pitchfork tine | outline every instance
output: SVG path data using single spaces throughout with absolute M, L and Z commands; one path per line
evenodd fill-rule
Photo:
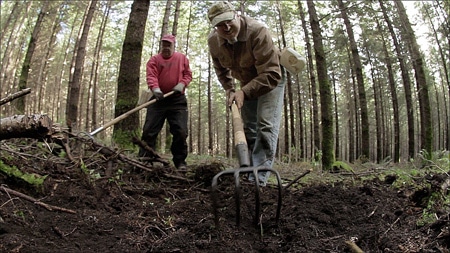
M 275 170 L 270 168 L 258 167 L 243 167 L 245 168 L 233 169 L 226 170 L 220 172 L 213 177 L 211 189 L 212 202 L 213 206 L 213 211 L 215 218 L 215 224 L 217 229 L 219 227 L 218 208 L 218 202 L 217 185 L 219 177 L 225 174 L 233 174 L 235 181 L 235 192 L 236 214 L 236 223 L 238 228 L 240 225 L 240 212 L 241 200 L 240 173 L 247 173 L 251 172 L 258 176 L 258 172 L 265 172 L 269 171 L 276 175 L 278 188 L 278 202 L 276 216 L 276 222 L 278 223 L 280 216 L 282 201 L 282 194 L 281 179 L 279 173 Z M 260 195 L 260 185 L 258 180 L 255 180 L 255 213 L 254 222 L 257 226 L 261 210 Z

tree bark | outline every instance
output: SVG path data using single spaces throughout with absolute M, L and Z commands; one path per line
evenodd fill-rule
M 17 138 L 35 138 L 39 139 L 51 135 L 53 132 L 52 127 L 53 123 L 51 119 L 46 115 L 34 114 L 36 115 L 18 115 L 6 118 L 0 119 L 0 140 L 6 139 Z
M 384 60 L 388 72 L 388 76 L 390 92 L 391 97 L 392 101 L 393 117 L 394 123 L 393 121 L 394 131 L 394 154 L 393 159 L 394 163 L 398 163 L 400 160 L 400 124 L 399 107 L 398 102 L 397 89 L 394 77 L 394 73 L 390 56 L 387 47 L 387 43 L 384 37 L 383 32 L 378 23 L 379 28 L 382 44 L 383 42 L 383 52 L 385 56 Z
M 49 4 L 45 2 L 39 14 L 31 36 L 28 46 L 27 52 L 22 66 L 21 73 L 19 80 L 19 84 L 18 87 L 20 91 L 27 88 L 28 77 L 30 69 L 32 57 L 36 48 L 36 44 L 44 17 L 46 12 L 46 6 Z M 23 114 L 25 111 L 25 103 L 26 105 L 25 97 L 19 97 L 15 102 L 17 112 Z
M 382 10 L 383 16 L 387 25 L 392 38 L 393 42 L 400 68 L 405 94 L 406 105 L 408 128 L 408 154 L 409 158 L 414 158 L 415 154 L 415 137 L 414 114 L 414 107 L 412 102 L 411 83 L 406 65 L 406 61 L 403 55 L 393 27 L 386 8 L 384 4 L 383 0 L 379 0 L 379 3 Z
M 320 100 L 321 104 L 322 136 L 322 166 L 323 170 L 331 171 L 334 160 L 334 153 L 333 151 L 334 147 L 333 124 L 331 89 L 327 71 L 327 65 L 320 26 L 314 3 L 312 0 L 308 0 L 307 2 L 314 44 L 317 72 L 319 83 Z
M 134 108 L 137 103 L 139 95 L 139 86 L 141 59 L 146 22 L 149 10 L 150 0 L 134 0 L 131 11 L 123 46 L 118 81 L 118 86 L 115 110 L 115 118 Z M 136 112 L 114 126 L 113 137 L 116 143 L 120 145 L 125 145 L 130 144 L 131 138 L 137 134 L 139 122 L 139 115 Z
M 403 29 L 405 40 L 408 45 L 415 74 L 419 102 L 421 135 L 421 149 L 426 150 L 429 156 L 428 158 L 431 158 L 433 149 L 433 128 L 431 114 L 431 106 L 429 97 L 428 84 L 426 80 L 425 69 L 425 62 L 419 48 L 415 35 L 403 4 L 400 0 L 394 2 L 397 7 L 401 22 L 401 26 Z
M 76 50 L 74 70 L 72 78 L 69 82 L 68 88 L 69 88 L 67 101 L 66 116 L 66 123 L 69 128 L 75 130 L 79 128 L 78 115 L 78 110 L 80 99 L 80 92 L 81 82 L 83 74 L 83 68 L 85 59 L 87 42 L 88 35 L 90 30 L 91 24 L 95 11 L 98 0 L 91 0 L 83 27 L 83 31 L 79 40 L 78 46 Z
M 30 93 L 31 92 L 31 88 L 26 88 L 26 89 L 19 91 L 4 98 L 0 99 L 0 105 L 2 105 L 14 100 L 15 99 L 21 97 Z
M 311 107 L 312 113 L 311 117 L 313 118 L 311 132 L 312 132 L 313 144 L 311 148 L 311 156 L 314 157 L 315 149 L 321 149 L 320 133 L 319 120 L 319 107 L 318 103 L 317 94 L 316 77 L 314 72 L 312 51 L 311 40 L 309 36 L 309 32 L 307 28 L 307 24 L 304 11 L 300 0 L 298 2 L 300 14 L 302 21 L 302 25 L 305 37 L 307 57 L 308 60 L 310 85 L 310 94 L 312 102 L 312 106 Z M 307 145 L 301 146 L 302 150 L 306 150 Z M 306 157 L 307 153 L 303 156 Z
M 347 14 L 347 10 L 344 5 L 342 0 L 338 0 L 338 4 L 340 9 L 340 12 L 345 24 L 350 45 L 354 69 L 356 76 L 357 85 L 358 89 L 359 107 L 361 114 L 361 153 L 366 159 L 370 159 L 370 136 L 369 127 L 368 112 L 366 96 L 364 81 L 362 70 L 362 66 L 359 54 L 357 45 L 350 20 Z

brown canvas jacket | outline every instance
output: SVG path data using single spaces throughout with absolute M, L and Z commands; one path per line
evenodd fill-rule
M 280 56 L 280 52 L 273 42 L 269 30 L 260 23 L 250 17 L 240 16 L 241 27 L 238 37 L 238 42 L 232 45 L 225 40 L 219 37 L 214 29 L 208 37 L 208 42 L 210 53 L 212 57 L 214 68 L 220 82 L 225 90 L 234 88 L 232 76 L 240 82 L 242 91 L 248 99 L 254 99 L 269 92 L 277 86 L 281 79 Z

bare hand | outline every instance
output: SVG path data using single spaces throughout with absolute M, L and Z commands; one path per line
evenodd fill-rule
M 239 90 L 231 94 L 228 100 L 228 104 L 230 107 L 233 102 L 234 101 L 239 109 L 244 105 L 244 92 L 241 90 Z

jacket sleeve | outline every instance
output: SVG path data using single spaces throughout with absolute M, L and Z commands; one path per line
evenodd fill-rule
M 262 26 L 253 32 L 252 38 L 250 38 L 251 43 L 249 44 L 255 58 L 255 68 L 258 75 L 241 88 L 247 98 L 251 99 L 256 98 L 267 93 L 276 88 L 281 79 L 281 71 L 279 59 L 279 51 L 272 41 L 272 38 L 267 28 Z
M 183 66 L 182 74 L 182 78 L 180 82 L 181 83 L 182 83 L 187 87 L 192 80 L 192 72 L 190 68 L 190 64 L 188 59 L 185 55 L 184 57 Z
M 149 89 L 153 90 L 155 88 L 159 88 L 158 76 L 158 72 L 157 65 L 156 57 L 153 57 L 147 62 L 146 67 L 146 78 L 147 84 Z
M 235 85 L 233 79 L 231 75 L 231 70 L 222 66 L 218 58 L 217 52 L 220 50 L 217 47 L 217 43 L 215 40 L 218 38 L 210 35 L 208 39 L 208 44 L 210 53 L 212 60 L 213 66 L 217 77 L 223 88 L 226 90 L 235 88 Z

